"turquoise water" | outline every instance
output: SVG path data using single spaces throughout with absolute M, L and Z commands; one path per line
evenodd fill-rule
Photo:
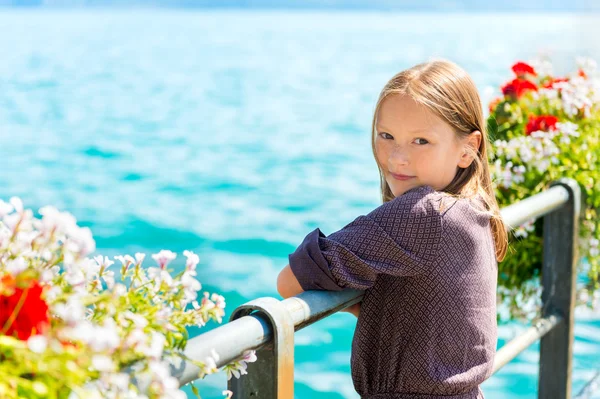
M 552 55 L 558 73 L 573 69 L 575 55 L 600 56 L 600 42 L 594 43 L 592 33 L 600 18 L 565 14 L 419 14 L 397 13 L 133 10 L 129 11 L 43 11 L 3 9 L 0 18 L 0 199 L 17 195 L 33 210 L 49 203 L 74 214 L 81 224 L 92 227 L 99 253 L 109 255 L 170 249 L 180 254 L 186 248 L 200 254 L 199 277 L 204 289 L 227 297 L 227 318 L 235 307 L 258 296 L 276 296 L 276 275 L 306 233 L 319 226 L 327 235 L 378 205 L 378 176 L 369 145 L 369 123 L 377 94 L 387 79 L 400 70 L 433 56 L 448 57 L 469 70 L 487 103 L 497 92 L 497 87 L 509 78 L 512 63 L 543 51 Z M 350 345 L 356 321 L 350 314 L 337 314 L 299 332 L 296 338 L 296 391 L 299 398 L 357 398 L 350 377 Z M 538 348 L 536 344 L 483 384 L 487 399 L 536 397 Z M 578 312 L 573 382 L 576 393 L 600 366 L 600 316 Z M 210 376 L 199 384 L 204 398 L 218 398 L 225 387 L 225 375 Z M 519 325 L 500 328 L 500 346 L 522 329 Z

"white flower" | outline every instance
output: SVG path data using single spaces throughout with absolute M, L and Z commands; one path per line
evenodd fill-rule
M 40 281 L 44 283 L 49 283 L 57 277 L 59 276 L 60 271 L 60 267 L 58 266 L 54 266 L 49 269 L 45 269 L 41 274 L 40 277 Z M 52 286 L 50 289 L 56 288 L 56 286 Z
M 135 254 L 136 265 L 141 265 L 141 264 L 145 258 L 146 255 L 143 253 L 135 253 Z
M 142 328 L 136 328 L 130 332 L 126 337 L 124 343 L 125 347 L 130 347 L 139 350 L 142 354 L 148 351 L 147 343 L 148 339 Z
M 152 255 L 152 257 L 158 264 L 161 269 L 165 269 L 168 264 L 173 260 L 175 259 L 177 255 L 171 251 L 169 250 L 162 250 L 158 253 Z
M 125 271 L 132 265 L 130 264 L 135 264 L 135 259 L 129 255 L 122 256 L 118 255 L 120 256 L 114 256 L 114 259 L 119 260 L 122 264 L 123 267 Z
M 195 274 L 195 272 L 185 271 L 181 277 L 181 284 L 184 291 L 184 300 L 185 304 L 189 303 L 197 298 L 197 292 L 201 289 L 201 285 L 199 281 L 194 277 L 193 277 L 192 273 Z
M 29 337 L 27 341 L 27 345 L 29 349 L 30 350 L 35 353 L 41 353 L 45 351 L 47 347 L 48 343 L 47 339 L 45 336 L 41 335 L 33 335 Z
M 15 229 L 22 219 L 22 215 L 18 213 L 12 213 L 10 214 L 5 216 L 3 220 L 4 224 L 11 232 L 12 234 L 15 230 Z
M 540 98 L 545 98 L 549 100 L 555 100 L 559 98 L 559 90 L 558 90 L 553 87 L 551 88 L 539 88 L 538 91 Z
M 19 274 L 24 271 L 27 267 L 27 263 L 23 257 L 17 257 L 16 259 L 10 260 L 6 262 L 4 266 L 5 266 L 8 273 L 13 275 L 15 276 Z
M 134 313 L 130 311 L 127 311 L 123 313 L 123 317 L 133 322 L 133 325 L 137 328 L 141 329 L 145 328 L 148 324 L 148 320 L 144 317 L 140 315 Z
M 150 345 L 147 350 L 144 354 L 149 357 L 156 359 L 159 359 L 162 355 L 166 341 L 166 337 L 162 334 L 153 331 L 152 333 Z
M 0 201 L 0 219 L 1 219 L 12 212 L 14 209 L 13 205 L 12 205 L 1 200 Z
M 512 171 L 514 172 L 513 181 L 513 182 L 518 184 L 519 183 L 524 182 L 525 178 L 524 179 L 524 174 L 526 171 L 526 169 L 524 165 L 513 166 Z
M 104 323 L 104 325 L 98 326 L 86 320 L 78 323 L 71 333 L 73 338 L 89 344 L 92 349 L 97 352 L 101 352 L 106 351 L 111 352 L 120 345 L 120 339 L 116 325 L 113 319 L 107 318 Z
M 101 268 L 105 268 L 105 269 L 109 267 L 113 264 L 114 264 L 114 261 L 111 261 L 107 256 L 103 257 L 102 255 L 97 255 L 99 256 L 95 256 L 94 259 Z
M 166 322 L 172 314 L 173 312 L 172 308 L 168 307 L 162 307 L 156 314 L 156 319 L 160 322 Z
M 40 220 L 36 221 L 36 228 L 43 233 L 54 231 L 59 234 L 68 234 L 76 229 L 76 220 L 74 216 L 67 212 L 60 212 L 54 207 L 50 206 L 46 206 L 39 209 L 39 213 L 43 216 L 41 222 Z
M 116 371 L 116 366 L 112 359 L 109 356 L 97 354 L 92 356 L 92 366 L 98 371 L 103 372 Z
M 576 56 L 576 62 L 577 66 L 581 69 L 588 75 L 592 75 L 597 69 L 597 63 L 594 59 L 587 57 L 578 56 L 577 58 Z
M 126 295 L 127 293 L 127 288 L 125 285 L 120 283 L 116 283 L 113 288 L 113 293 L 116 297 L 120 297 Z
M 54 302 L 54 301 L 58 296 L 62 294 L 63 291 L 60 286 L 54 285 L 53 284 L 46 292 L 46 299 L 48 303 Z M 43 281 L 45 280 L 40 280 Z
M 115 280 L 114 273 L 113 271 L 106 271 L 101 275 L 102 279 L 106 282 L 108 290 L 112 290 L 115 284 Z
M 206 324 L 202 316 L 202 312 L 200 311 L 201 312 L 196 312 L 194 316 L 194 320 L 197 326 L 201 327 L 205 325 Z M 201 309 L 201 307 L 198 303 L 198 302 L 194 300 L 192 303 L 193 308 L 197 311 Z
M 102 392 L 100 391 L 100 387 L 97 381 L 94 383 L 86 384 L 85 386 L 76 391 L 74 390 L 69 394 L 68 399 L 106 399 Z
M 186 269 L 192 271 L 196 269 L 196 266 L 199 262 L 199 256 L 191 251 L 186 250 L 182 253 L 187 257 L 186 265 Z
M 213 348 L 212 350 L 211 348 L 211 355 L 207 357 L 206 358 L 204 364 L 206 374 L 211 374 L 217 371 L 218 370 L 217 363 L 219 361 L 220 357 Z
M 24 212 L 22 200 L 18 197 L 11 197 L 9 201 L 12 206 L 16 212 L 20 214 Z
M 78 230 L 78 235 L 70 238 L 77 241 L 79 245 L 79 252 L 82 256 L 86 256 L 86 255 L 95 251 L 96 247 L 95 241 L 92 237 L 91 229 L 85 227 Z
M 169 287 L 173 287 L 174 283 L 173 284 L 173 279 L 169 272 L 166 270 L 154 267 L 149 267 L 147 271 L 148 271 L 148 277 L 152 280 L 154 284 L 153 289 L 157 293 L 160 289 L 160 287 L 163 282 Z
M 257 359 L 255 350 L 248 350 L 244 352 L 243 361 L 248 362 L 248 363 L 255 362 Z
M 81 286 L 86 282 L 86 278 L 82 270 L 73 268 L 74 269 L 69 269 L 64 273 L 65 279 L 68 284 L 72 286 Z
M 229 381 L 233 375 L 237 378 L 238 378 L 242 375 L 247 374 L 246 367 L 248 366 L 244 363 L 245 364 L 239 363 L 235 363 L 226 369 L 227 373 L 227 378 Z
M 227 371 L 228 381 L 234 375 L 237 379 L 242 375 L 247 374 L 247 363 L 251 363 L 257 361 L 256 352 L 253 350 L 248 350 L 244 352 L 242 359 L 233 363 L 227 367 Z
M 68 298 L 66 303 L 61 303 L 55 304 L 52 310 L 56 315 L 62 319 L 67 323 L 71 324 L 80 322 L 85 319 L 85 306 L 81 302 L 77 296 L 72 295 Z
M 567 82 L 560 82 L 555 84 L 555 87 L 561 91 L 561 98 L 564 112 L 571 117 L 575 117 L 581 110 L 586 118 L 590 116 L 590 110 L 594 103 L 593 99 L 595 89 L 593 80 L 588 80 L 578 76 L 574 76 Z
M 95 260 L 85 258 L 80 261 L 75 263 L 71 267 L 75 270 L 81 270 L 81 272 L 85 274 L 85 278 L 88 280 L 93 280 L 99 277 L 99 273 L 102 266 Z
M 534 58 L 527 63 L 532 66 L 538 75 L 539 76 L 553 76 L 553 68 L 552 64 L 549 60 L 542 58 Z
M 116 391 L 125 395 L 124 398 L 136 398 L 141 399 L 141 396 L 132 391 L 130 393 L 129 388 L 130 378 L 129 374 L 125 373 L 109 373 L 106 377 L 108 385 L 116 389 Z
M 168 364 L 165 362 L 155 361 L 151 361 L 148 366 L 149 366 L 150 377 L 156 386 L 161 395 L 160 398 L 186 399 L 186 395 L 179 388 L 178 380 L 170 375 Z
M 146 269 L 141 267 L 145 254 L 114 256 L 127 272 L 135 264 L 134 273 L 123 274 L 119 283 L 115 279 L 115 272 L 109 269 L 115 262 L 102 254 L 89 259 L 87 255 L 95 250 L 95 243 L 89 228 L 79 228 L 73 215 L 50 206 L 40 208 L 41 219 L 35 219 L 30 209 L 24 209 L 20 199 L 14 197 L 8 202 L 0 201 L 0 266 L 13 276 L 31 269 L 47 287 L 46 296 L 50 315 L 58 321 L 52 325 L 52 339 L 39 335 L 30 336 L 26 344 L 32 353 L 43 353 L 49 349 L 60 353 L 66 349 L 59 342 L 72 342 L 86 350 L 92 367 L 81 372 L 97 372 L 94 381 L 80 388 L 77 393 L 92 398 L 148 399 L 145 395 L 137 395 L 131 380 L 143 373 L 143 369 L 133 367 L 131 375 L 119 371 L 118 358 L 113 356 L 116 349 L 123 350 L 126 359 L 143 357 L 142 362 L 149 366 L 150 382 L 157 397 L 185 399 L 186 395 L 179 388 L 178 380 L 170 375 L 168 364 L 162 362 L 169 332 L 193 323 L 199 318 L 221 314 L 226 301 L 221 295 L 204 293 L 205 306 L 198 312 L 196 298 L 201 285 L 195 277 L 199 256 L 190 251 L 184 251 L 186 266 L 181 278 L 174 279 L 165 268 L 176 256 L 174 252 L 163 250 L 153 256 L 160 267 Z M 219 356 L 213 349 L 207 360 L 208 372 L 217 371 Z M 193 299 L 196 310 L 176 308 L 183 299 L 187 303 Z M 125 278 L 131 278 L 131 288 L 125 286 Z M 238 373 L 245 369 L 245 363 L 241 363 Z M 110 289 L 102 292 L 103 282 Z M 142 307 L 136 306 L 143 301 L 149 301 Z M 154 296 L 151 290 L 162 291 Z M 68 398 L 78 397 L 72 394 Z
M 529 233 L 533 232 L 535 228 L 534 223 L 535 223 L 535 219 L 531 219 L 526 222 L 515 229 L 514 235 L 517 237 L 521 237 L 526 238 L 529 234 Z
M 230 390 L 224 390 L 223 392 L 222 390 L 222 395 L 226 395 L 226 398 L 224 399 L 231 399 L 231 398 L 233 394 L 234 393 Z
M 218 294 L 214 293 L 211 295 L 211 299 L 214 303 L 215 301 L 215 305 L 217 308 L 224 309 L 226 305 L 225 302 L 225 298 Z
M 80 228 L 75 225 L 72 229 L 68 231 L 67 236 L 65 243 L 65 249 L 69 252 L 74 254 L 78 257 L 86 256 L 91 253 L 95 251 L 96 245 L 94 240 L 90 229 L 86 227 Z

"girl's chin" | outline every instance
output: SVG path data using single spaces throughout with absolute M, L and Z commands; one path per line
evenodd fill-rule
M 412 184 L 403 184 L 403 182 L 397 182 L 397 181 L 392 184 L 394 185 L 387 184 L 389 185 L 391 190 L 395 197 L 397 197 L 403 194 L 416 185 Z

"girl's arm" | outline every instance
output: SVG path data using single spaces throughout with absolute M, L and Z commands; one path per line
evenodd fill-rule
M 298 295 L 304 291 L 301 286 L 288 264 L 284 268 L 279 274 L 277 280 L 277 291 L 283 298 L 287 298 Z
M 297 295 L 304 292 L 288 263 L 284 268 L 279 274 L 277 280 L 277 291 L 284 299 Z M 358 317 L 360 310 L 360 302 L 340 311 L 350 313 Z

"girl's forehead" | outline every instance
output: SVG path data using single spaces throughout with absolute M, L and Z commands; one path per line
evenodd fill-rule
M 426 107 L 418 103 L 408 96 L 402 95 L 393 95 L 388 97 L 381 103 L 376 116 L 376 122 L 378 127 L 384 127 L 390 129 L 415 130 L 437 128 L 448 125 L 444 121 Z

